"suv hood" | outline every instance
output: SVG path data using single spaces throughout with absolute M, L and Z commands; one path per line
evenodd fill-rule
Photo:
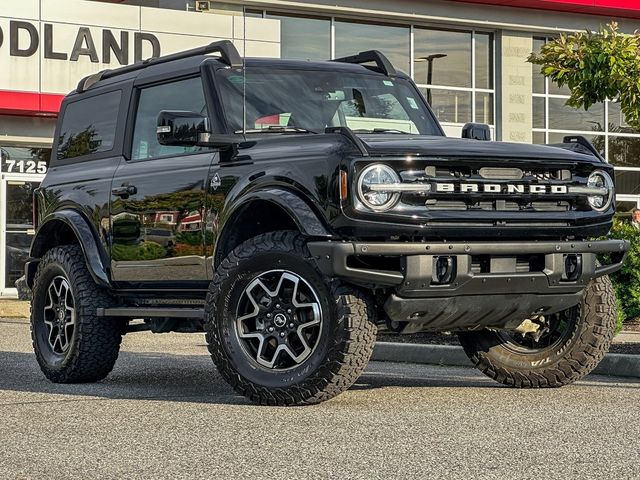
M 561 148 L 549 146 L 489 141 L 483 141 L 434 136 L 391 134 L 362 134 L 358 136 L 367 146 L 372 156 L 393 156 L 404 155 L 460 157 L 488 157 L 494 159 L 503 158 L 512 160 L 517 158 L 540 159 L 550 159 L 597 163 L 602 163 L 601 160 L 590 154 L 579 153 Z

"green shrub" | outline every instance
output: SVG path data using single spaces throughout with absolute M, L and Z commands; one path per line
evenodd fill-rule
M 631 245 L 625 262 L 620 270 L 610 275 L 616 294 L 618 301 L 619 316 L 621 315 L 624 321 L 632 320 L 640 316 L 640 229 L 634 228 L 631 224 L 616 220 L 608 237 L 629 240 Z

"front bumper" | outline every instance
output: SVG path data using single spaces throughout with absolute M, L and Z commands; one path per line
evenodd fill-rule
M 369 287 L 391 290 L 385 302 L 384 308 L 390 319 L 399 322 L 412 322 L 416 324 L 414 330 L 440 330 L 494 327 L 499 328 L 514 328 L 531 315 L 556 313 L 579 303 L 585 286 L 593 279 L 617 271 L 622 265 L 630 243 L 622 240 L 603 240 L 599 241 L 567 241 L 423 243 L 382 242 L 309 242 L 308 247 L 320 270 L 326 275 Z M 376 258 L 397 259 L 398 270 L 369 268 L 365 265 L 376 265 Z M 441 256 L 452 269 L 444 279 L 438 276 L 438 262 Z M 580 266 L 573 274 L 567 271 L 567 257 L 577 258 Z M 597 256 L 605 253 L 610 262 L 601 266 L 597 261 Z

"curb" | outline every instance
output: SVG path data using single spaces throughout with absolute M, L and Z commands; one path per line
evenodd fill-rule
M 377 361 L 400 362 L 447 366 L 455 366 L 474 367 L 461 347 L 448 345 L 414 344 L 390 342 L 378 342 L 375 346 L 371 360 Z M 620 377 L 640 378 L 640 355 L 608 353 L 592 373 L 593 374 Z

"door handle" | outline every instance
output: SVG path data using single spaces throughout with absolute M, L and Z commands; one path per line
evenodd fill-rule
M 137 193 L 137 189 L 135 186 L 131 185 L 121 185 L 123 186 L 113 188 L 111 192 L 112 192 L 113 195 L 123 197 L 121 198 L 126 198 L 131 195 L 135 195 Z

